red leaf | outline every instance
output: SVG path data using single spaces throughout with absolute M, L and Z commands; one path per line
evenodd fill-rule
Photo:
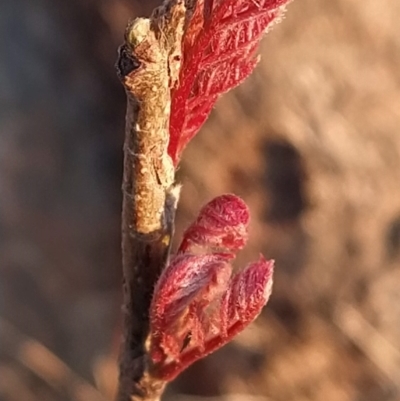
M 190 225 L 183 235 L 183 239 L 178 252 L 192 252 L 196 251 L 196 246 L 205 247 L 208 252 L 215 250 L 226 252 L 234 252 L 242 249 L 247 240 L 248 234 L 248 225 L 250 217 L 248 207 L 241 198 L 231 194 L 225 194 L 214 199 L 203 207 L 194 223 Z
M 231 269 L 230 265 L 226 263 L 215 265 L 210 269 L 207 265 L 196 267 L 208 270 L 208 284 L 205 288 L 196 280 L 189 285 L 196 288 L 197 295 L 190 299 L 186 299 L 184 308 L 172 319 L 164 319 L 168 312 L 163 315 L 153 314 L 151 320 L 151 355 L 155 370 L 155 375 L 166 381 L 172 380 L 191 364 L 213 352 L 227 343 L 237 334 L 250 324 L 258 315 L 269 298 L 272 286 L 273 262 L 262 258 L 257 262 L 253 263 L 229 281 L 229 276 Z M 153 307 L 160 306 L 160 312 L 165 301 L 156 289 L 154 296 Z M 181 264 L 180 268 L 192 270 L 192 266 L 188 263 Z M 160 288 L 164 285 L 169 285 L 168 280 L 164 280 Z M 153 316 L 158 316 L 159 320 L 155 324 Z M 185 283 L 178 286 L 185 287 Z
M 225 294 L 223 302 L 224 308 L 223 314 L 227 316 L 220 320 L 229 322 L 230 326 L 226 328 L 228 341 L 231 339 L 247 325 L 257 317 L 263 307 L 269 299 L 272 290 L 274 261 L 266 261 L 262 255 L 259 261 L 251 263 L 247 268 L 234 276 L 230 283 L 228 291 Z
M 189 365 L 219 348 L 228 342 L 239 332 L 255 319 L 268 300 L 272 285 L 273 261 L 267 261 L 262 257 L 237 274 L 231 279 L 232 268 L 229 262 L 237 251 L 243 247 L 247 239 L 247 227 L 249 220 L 249 212 L 245 203 L 238 197 L 229 194 L 218 197 L 207 204 L 201 211 L 198 218 L 186 231 L 179 253 L 173 257 L 156 284 L 150 309 L 150 354 L 153 364 L 153 374 L 167 381 L 171 380 Z M 193 254 L 199 246 L 205 248 L 206 254 Z
M 235 87 L 248 77 L 255 67 L 259 58 L 255 57 L 255 52 L 263 33 L 282 16 L 285 4 L 290 0 L 198 0 L 196 8 L 184 35 L 183 52 L 183 62 L 180 73 L 179 86 L 172 91 L 172 99 L 170 123 L 170 139 L 168 152 L 177 166 L 182 150 L 195 135 L 207 118 L 219 95 Z
M 190 333 L 196 337 L 203 336 L 195 326 L 200 318 L 197 309 L 202 308 L 206 309 L 215 299 L 221 299 L 223 294 L 227 287 L 231 273 L 231 268 L 227 263 L 226 254 L 197 255 L 185 254 L 176 256 L 162 274 L 155 288 L 150 311 L 150 315 L 152 338 L 152 345 L 151 354 L 154 362 L 159 362 L 166 356 L 178 359 L 186 336 Z

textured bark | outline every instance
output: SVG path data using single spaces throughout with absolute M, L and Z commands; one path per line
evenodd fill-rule
M 155 10 L 150 19 L 138 19 L 128 26 L 125 37 L 125 43 L 121 46 L 117 63 L 117 73 L 126 90 L 128 102 L 126 120 L 126 134 L 124 148 L 123 206 L 122 219 L 122 241 L 124 288 L 124 343 L 121 350 L 118 401 L 133 400 L 158 400 L 166 383 L 151 376 L 151 366 L 147 348 L 149 332 L 149 310 L 154 285 L 167 260 L 174 226 L 174 217 L 179 188 L 174 186 L 174 167 L 167 153 L 169 134 L 168 130 L 170 106 L 170 88 L 175 83 L 180 61 L 180 42 L 185 16 L 185 7 L 183 1 L 169 2 L 170 7 L 161 7 Z

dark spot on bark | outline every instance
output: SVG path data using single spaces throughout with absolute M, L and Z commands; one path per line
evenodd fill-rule
M 139 60 L 124 46 L 120 46 L 118 59 L 116 65 L 117 73 L 120 79 L 128 75 L 133 71 L 138 69 L 141 64 Z

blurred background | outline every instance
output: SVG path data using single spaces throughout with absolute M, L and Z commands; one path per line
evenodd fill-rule
M 251 240 L 236 262 L 239 267 L 263 254 L 276 260 L 274 292 L 261 317 L 231 344 L 187 370 L 168 388 L 164 400 L 263 401 L 400 401 L 400 60 L 400 0 L 295 0 L 289 7 L 286 19 L 261 42 L 262 59 L 255 73 L 243 85 L 221 99 L 204 128 L 186 150 L 178 175 L 183 187 L 177 222 L 177 238 L 207 200 L 228 191 L 243 197 L 252 210 Z M 122 154 L 124 129 L 125 95 L 113 68 L 127 19 L 149 14 L 158 1 L 108 0 L 2 0 L 0 6 L 0 395 L 1 401 L 111 400 L 116 379 L 121 293 L 120 229 Z

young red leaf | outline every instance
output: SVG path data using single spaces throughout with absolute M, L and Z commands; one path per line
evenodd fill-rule
M 154 362 L 159 362 L 163 359 L 168 358 L 179 359 L 179 355 L 185 339 L 188 334 L 198 336 L 204 335 L 195 329 L 200 316 L 195 310 L 200 306 L 205 309 L 217 298 L 221 298 L 227 287 L 231 273 L 231 269 L 227 263 L 227 257 L 223 254 L 199 255 L 185 254 L 174 257 L 159 279 L 155 288 L 150 311 L 150 315 L 152 338 L 151 354 Z
M 171 380 L 189 365 L 219 348 L 228 342 L 239 332 L 255 319 L 268 300 L 272 285 L 273 261 L 267 261 L 262 257 L 237 274 L 231 279 L 232 268 L 229 261 L 234 257 L 234 253 L 243 247 L 247 238 L 247 227 L 249 220 L 248 208 L 241 199 L 233 195 L 223 195 L 209 202 L 201 211 L 198 218 L 185 233 L 179 253 L 173 257 L 156 284 L 150 310 L 150 354 L 153 364 L 153 375 L 167 381 Z M 198 254 L 191 253 L 198 246 L 204 247 L 208 253 Z
M 178 252 L 192 252 L 196 251 L 196 246 L 205 248 L 209 252 L 215 249 L 227 252 L 235 252 L 243 248 L 247 240 L 248 234 L 248 225 L 250 217 L 248 207 L 241 198 L 231 194 L 225 194 L 214 199 L 202 208 L 196 221 L 190 225 L 183 235 L 183 239 Z
M 183 60 L 180 72 L 179 84 L 172 92 L 172 100 L 170 122 L 170 139 L 168 151 L 176 166 L 178 164 L 182 150 L 198 131 L 207 118 L 219 95 L 240 84 L 254 69 L 258 60 L 255 56 L 255 51 L 264 32 L 280 19 L 289 0 L 197 0 L 197 4 L 192 17 L 186 29 L 183 41 Z
M 228 341 L 244 328 L 247 324 L 256 318 L 268 300 L 272 290 L 274 261 L 266 261 L 262 255 L 259 261 L 251 263 L 247 268 L 234 276 L 230 283 L 228 291 L 225 293 L 223 301 L 223 314 L 228 315 L 220 320 L 229 322 L 230 326 L 226 328 L 226 337 Z
M 209 270 L 208 266 L 196 266 L 208 269 L 209 279 L 207 285 L 203 288 L 199 282 L 195 281 L 189 285 L 196 288 L 197 295 L 179 304 L 184 307 L 178 315 L 173 314 L 174 318 L 162 319 L 162 314 L 157 322 L 151 321 L 151 346 L 150 353 L 154 366 L 154 374 L 160 378 L 167 381 L 173 380 L 176 376 L 194 362 L 208 355 L 232 340 L 232 338 L 246 327 L 256 318 L 269 298 L 272 286 L 273 261 L 267 261 L 262 258 L 257 262 L 252 263 L 243 271 L 235 275 L 233 279 L 229 280 L 231 266 L 227 263 L 215 266 Z M 162 305 L 164 301 L 156 289 L 154 296 L 153 307 Z M 180 264 L 181 269 L 193 270 L 190 263 Z M 164 285 L 172 284 L 165 280 Z M 170 281 L 174 275 L 169 275 Z

